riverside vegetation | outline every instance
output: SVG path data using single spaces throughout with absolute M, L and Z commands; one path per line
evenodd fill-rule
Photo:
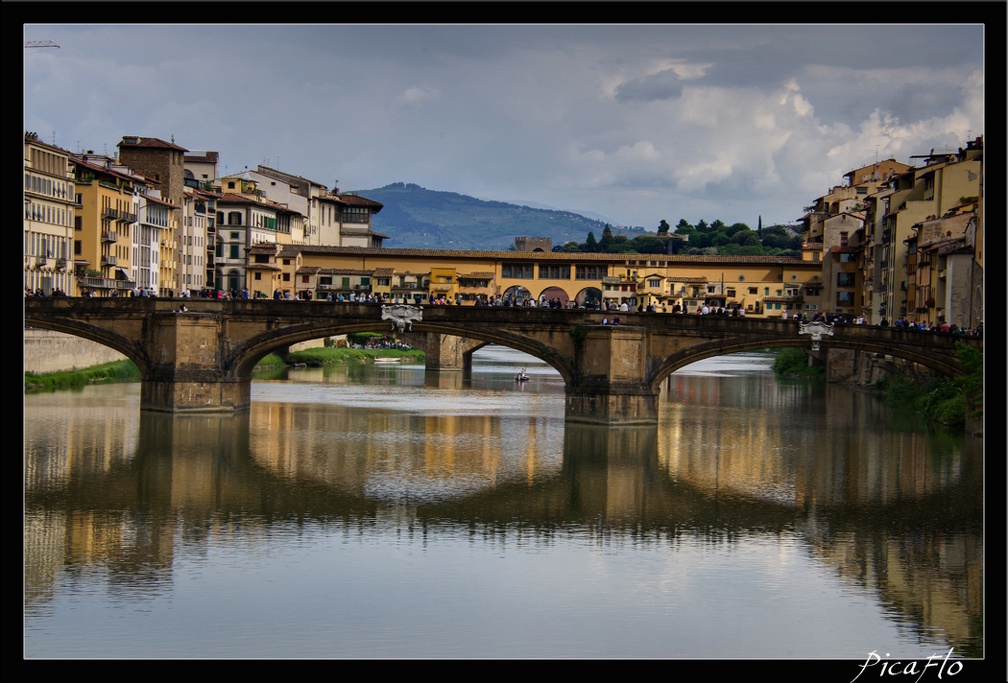
M 883 394 L 889 408 L 904 410 L 908 408 L 928 421 L 955 431 L 977 431 L 983 417 L 983 381 L 984 365 L 982 351 L 963 344 L 957 344 L 957 357 L 970 371 L 965 375 L 954 379 L 934 373 L 896 375 L 878 380 L 868 388 Z M 780 377 L 809 380 L 822 380 L 825 376 L 825 366 L 818 364 L 809 366 L 808 353 L 796 348 L 788 348 L 780 351 L 773 365 L 774 372 Z

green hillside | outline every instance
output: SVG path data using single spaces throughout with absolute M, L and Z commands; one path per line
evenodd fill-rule
M 384 246 L 391 248 L 420 248 L 474 250 L 508 250 L 514 246 L 515 237 L 522 236 L 552 238 L 554 248 L 569 242 L 584 242 L 589 231 L 600 237 L 606 224 L 571 212 L 539 209 L 496 201 L 486 201 L 454 193 L 428 190 L 414 184 L 394 183 L 381 188 L 355 191 L 358 195 L 383 203 L 383 208 L 373 219 L 373 230 L 389 237 Z

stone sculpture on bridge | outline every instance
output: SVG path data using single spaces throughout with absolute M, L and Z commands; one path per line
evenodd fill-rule
M 822 334 L 833 335 L 833 325 L 824 323 L 820 321 L 814 321 L 810 323 L 800 323 L 800 334 L 810 334 L 812 339 L 812 351 L 819 351 Z
M 398 328 L 400 332 L 404 332 L 407 328 L 412 332 L 412 322 L 422 320 L 422 308 L 418 306 L 399 304 L 393 305 L 382 305 L 381 310 L 382 320 L 390 320 L 392 323 L 392 329 Z

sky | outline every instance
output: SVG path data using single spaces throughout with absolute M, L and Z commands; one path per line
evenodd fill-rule
M 675 226 L 679 220 L 772 225 L 794 223 L 850 171 L 889 158 L 920 167 L 915 155 L 955 150 L 985 132 L 984 24 L 398 24 L 200 24 L 26 23 L 24 41 L 53 40 L 60 48 L 24 48 L 24 129 L 68 151 L 115 155 L 123 135 L 159 137 L 192 151 L 218 151 L 221 174 L 239 173 L 262 164 L 347 192 L 377 188 L 399 182 L 486 199 L 575 212 L 619 226 L 641 226 L 653 232 L 663 219 Z

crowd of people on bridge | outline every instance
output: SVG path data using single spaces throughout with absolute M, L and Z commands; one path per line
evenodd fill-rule
M 602 310 L 618 313 L 632 310 L 627 302 L 588 300 L 579 305 L 574 299 L 565 302 L 556 297 L 522 297 L 512 294 L 494 296 L 478 295 L 471 305 L 478 307 L 512 307 L 589 310 Z M 884 327 L 978 337 L 983 337 L 983 322 L 971 328 L 943 321 L 939 322 L 911 321 L 904 315 L 891 322 L 884 316 L 877 325 Z M 810 318 L 808 312 L 782 310 L 782 319 L 801 323 L 818 322 L 829 324 L 862 325 L 871 324 L 864 315 L 842 314 L 815 311 Z M 262 292 L 251 294 L 247 288 L 227 290 L 205 288 L 198 290 L 183 290 L 177 298 L 197 298 L 225 300 L 240 299 L 269 299 L 268 295 Z M 416 303 L 408 299 L 395 299 L 384 294 L 329 293 L 324 300 L 331 302 L 368 303 L 373 304 Z M 709 306 L 705 303 L 697 306 L 692 314 L 746 318 L 746 309 L 740 306 Z M 152 288 L 141 287 L 121 292 L 113 289 L 111 297 L 156 297 L 158 293 Z M 273 300 L 313 300 L 311 290 L 306 290 L 293 297 L 289 290 L 282 291 L 278 288 L 273 293 Z M 453 298 L 431 293 L 427 299 L 428 305 L 463 305 L 461 294 Z M 24 297 L 67 297 L 66 293 L 57 288 L 47 295 L 41 288 L 33 289 L 25 286 Z M 666 306 L 640 304 L 635 308 L 638 313 L 668 313 Z M 691 314 L 688 306 L 677 303 L 671 309 L 672 314 Z M 603 324 L 619 325 L 619 315 L 605 318 Z M 176 298 L 174 290 L 168 289 L 166 295 L 170 298 Z M 81 295 L 85 297 L 94 296 L 89 290 Z

